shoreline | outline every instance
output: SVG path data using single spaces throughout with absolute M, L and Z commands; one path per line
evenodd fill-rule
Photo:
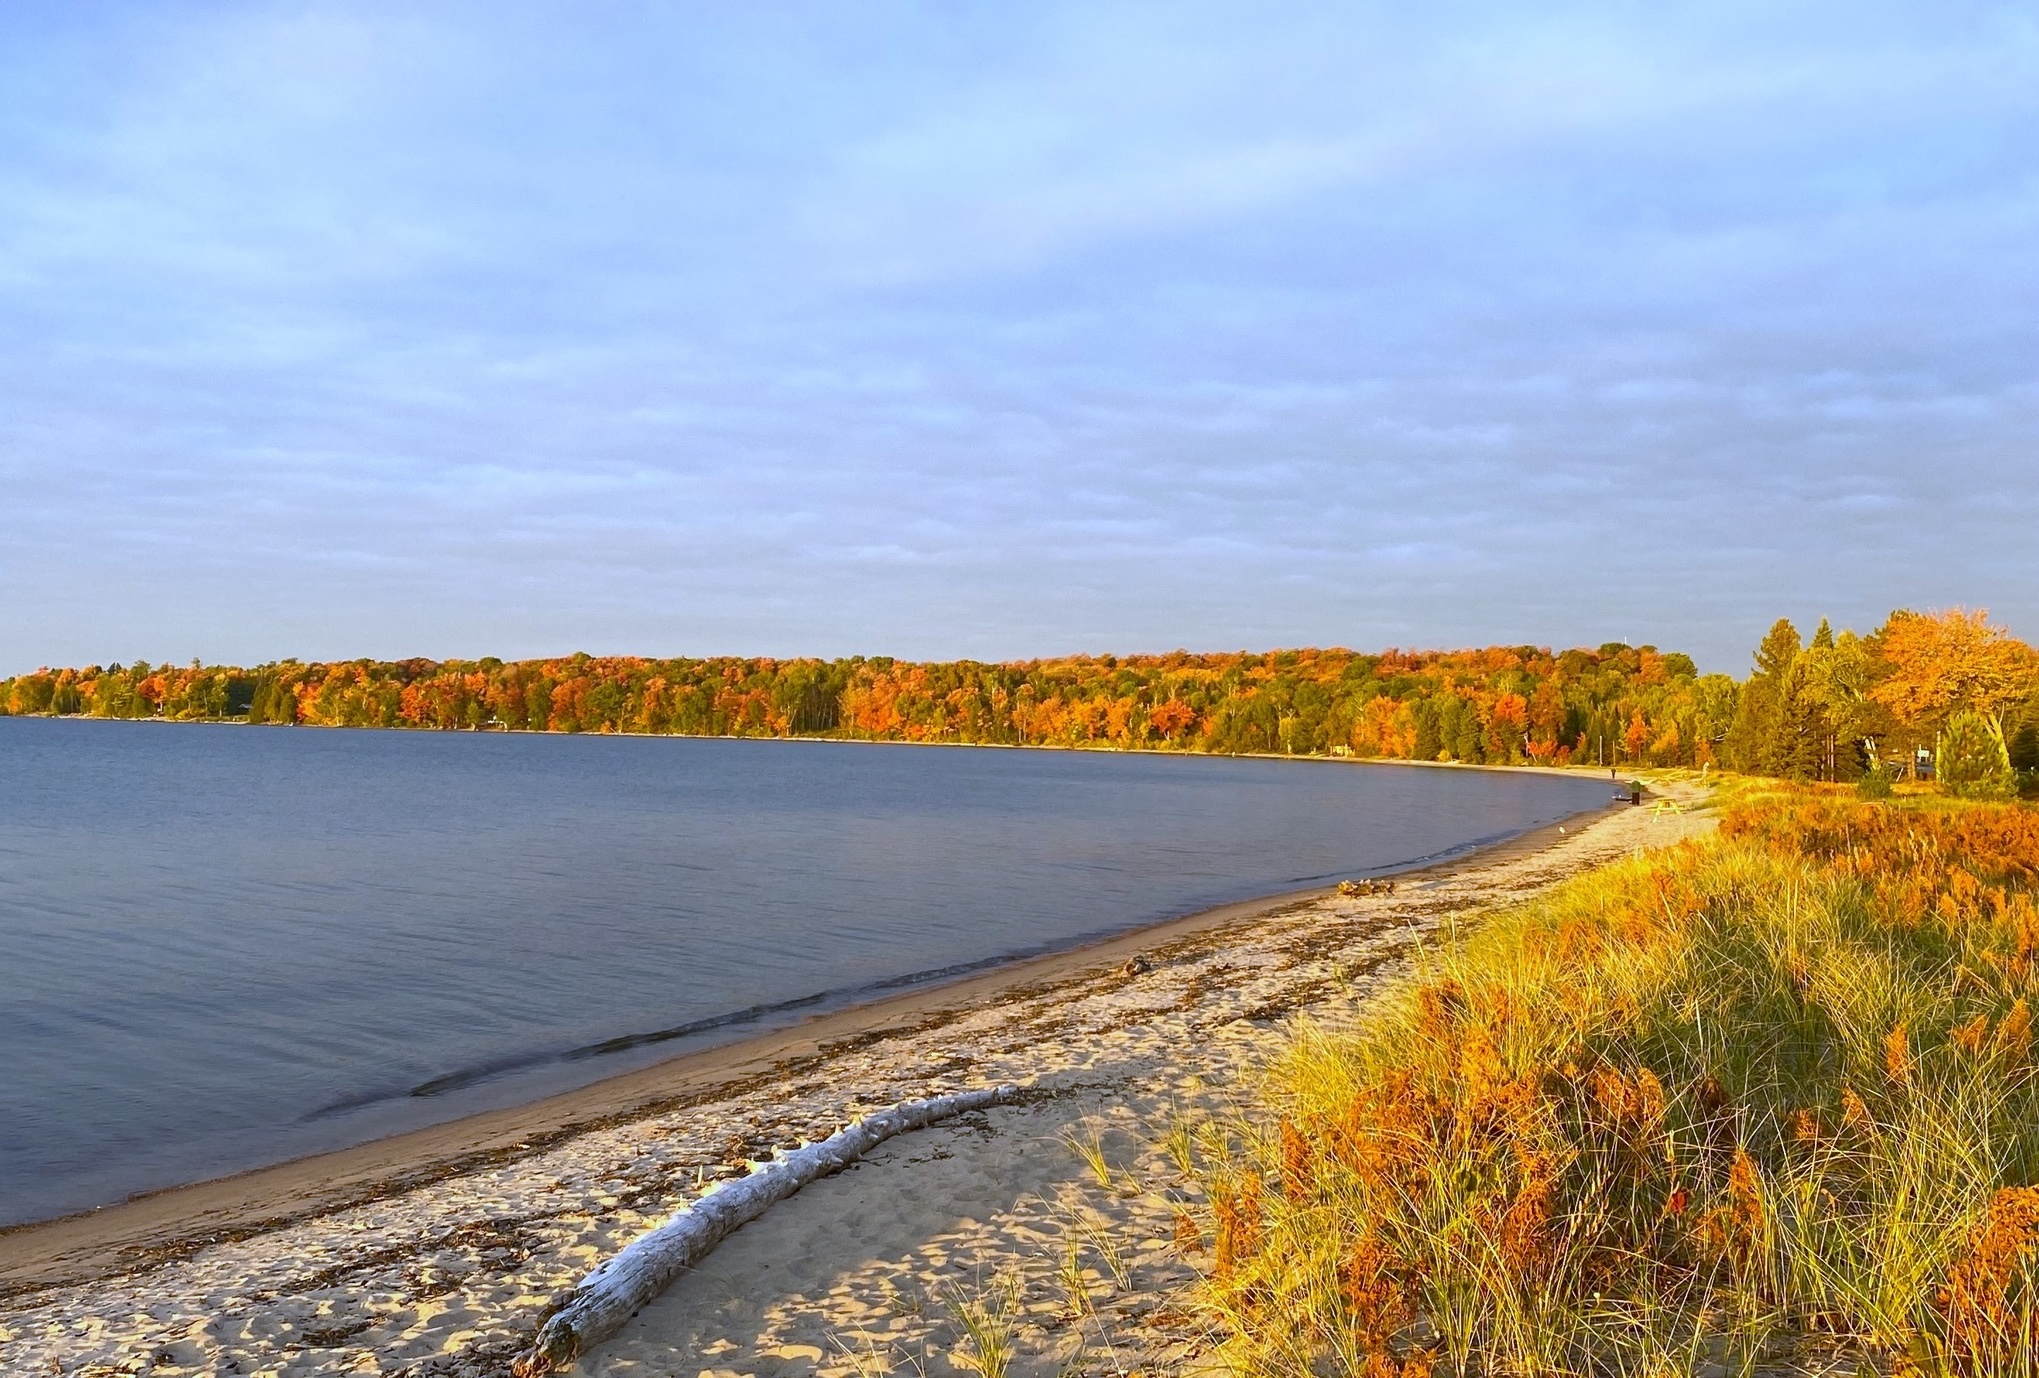
M 456 1178 L 516 1163 L 579 1137 L 725 1097 L 824 1063 L 846 1050 L 939 1027 L 961 1014 L 1033 995 L 1182 938 L 1249 925 L 1335 897 L 1335 886 L 1320 886 L 1228 904 L 1131 929 L 1100 940 L 927 983 L 675 1056 L 529 1102 L 218 1178 L 162 1188 L 82 1212 L 0 1228 L 0 1298 L 99 1279 L 188 1256 L 209 1245 L 242 1240 Z M 1430 882 L 1534 855 L 1620 812 L 1612 801 L 1462 854 L 1385 874 L 1400 884 Z M 1577 768 L 1461 766 L 1578 775 Z
M 245 718 L 199 719 L 102 717 L 91 714 L 0 714 L 0 721 L 12 719 L 74 722 L 141 723 L 185 727 L 251 727 L 450 736 L 512 736 L 632 740 L 679 740 L 814 743 L 884 747 L 916 747 L 1136 755 L 1188 759 L 1285 761 L 1320 764 L 1412 767 L 1594 778 L 1605 768 L 1613 780 L 1624 767 L 1575 763 L 1566 766 L 1434 760 L 1380 756 L 1340 756 L 1326 753 L 1194 751 L 1147 746 L 897 739 L 798 734 L 785 735 L 628 732 L 570 732 L 523 728 L 438 728 L 312 723 L 251 723 Z M 1630 774 L 1658 768 L 1631 761 L 1626 767 Z
M 1273 899 L 1218 911 L 972 981 L 841 1014 L 751 1044 L 747 1066 L 723 1050 L 719 1075 L 642 1082 L 638 1108 L 603 1121 L 496 1117 L 506 1135 L 462 1163 L 394 1152 L 411 1138 L 368 1147 L 389 1161 L 337 1183 L 330 1159 L 298 1162 L 303 1191 L 283 1190 L 277 1170 L 168 1193 L 66 1222 L 68 1250 L 50 1224 L 0 1240 L 12 1276 L 0 1284 L 0 1370 L 200 1378 L 239 1371 L 283 1378 L 500 1378 L 566 1290 L 679 1208 L 785 1150 L 905 1100 L 1010 1082 L 1023 1088 L 1017 1102 L 892 1140 L 848 1170 L 816 1182 L 739 1231 L 567 1373 L 576 1378 L 638 1378 L 680 1370 L 713 1378 L 868 1378 L 873 1371 L 944 1374 L 971 1368 L 964 1301 L 1012 1294 L 1017 1378 L 1100 1371 L 1083 1356 L 1115 1355 L 1111 1372 L 1195 1372 L 1204 1349 L 1195 1322 L 1173 1302 L 1200 1267 L 1177 1235 L 1184 1190 L 1168 1141 L 1187 1124 L 1231 1115 L 1301 1027 L 1336 1033 L 1394 991 L 1433 946 L 1498 908 L 1526 902 L 1596 868 L 1710 831 L 1711 809 L 1603 807 L 1406 877 L 1393 893 Z M 223 1207 L 215 1218 L 171 1219 L 199 1190 Z M 1704 791 L 1675 778 L 1658 787 L 1674 804 L 1704 804 Z

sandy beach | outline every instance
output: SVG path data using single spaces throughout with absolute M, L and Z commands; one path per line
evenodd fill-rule
M 607 1375 L 954 1373 L 969 1320 L 1011 1330 L 1014 1374 L 1192 1368 L 1204 1341 L 1180 1293 L 1196 1262 L 1175 1239 L 1182 1182 L 1158 1144 L 1174 1117 L 1221 1112 L 1238 1098 L 1295 1013 L 1336 1023 L 1393 978 L 1408 951 L 1450 918 L 1528 894 L 1637 848 L 1666 844 L 1711 826 L 1704 812 L 1621 808 L 1404 880 L 1390 896 L 1311 895 L 1226 909 L 666 1063 L 559 1098 L 0 1235 L 0 1370 L 26 1374 L 499 1374 L 557 1297 L 595 1263 L 746 1162 L 838 1128 L 849 1116 L 911 1097 L 1010 1080 L 1028 1088 L 1021 1103 L 892 1140 L 855 1169 L 812 1186 L 745 1229 L 571 1371 Z M 1099 1149 L 1105 1176 L 1069 1145 L 1071 1138 Z

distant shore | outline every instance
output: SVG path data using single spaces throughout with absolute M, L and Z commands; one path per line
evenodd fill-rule
M 807 734 L 732 734 L 616 731 L 575 732 L 496 726 L 469 728 L 405 728 L 371 725 L 251 722 L 245 718 L 184 719 L 157 717 L 120 718 L 88 714 L 13 714 L 0 716 L 43 721 L 157 724 L 167 726 L 280 728 L 338 732 L 372 732 L 405 735 L 489 736 L 493 735 L 559 738 L 772 742 L 918 748 L 922 747 L 1147 756 L 1177 759 L 1260 760 L 1347 766 L 1364 765 L 1596 778 L 1605 770 L 1611 779 L 1653 768 L 1636 763 L 1612 766 L 1573 763 L 1564 766 L 1412 759 L 1399 757 L 1258 751 L 1217 751 L 1095 744 L 980 742 L 953 740 L 916 740 Z

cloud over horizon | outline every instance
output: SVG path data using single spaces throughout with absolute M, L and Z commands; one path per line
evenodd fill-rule
M 2015 7 L 1608 9 L 904 5 L 743 13 L 712 6 L 412 7 L 314 4 L 21 10 L 0 19 L 0 585 L 0 673 L 44 662 L 600 652 L 1016 657 L 1072 651 L 1653 641 L 1734 671 L 1776 615 L 1871 626 L 1891 607 L 1973 603 L 2038 636 L 2039 20 Z

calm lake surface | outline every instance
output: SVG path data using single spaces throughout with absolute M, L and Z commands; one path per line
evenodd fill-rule
M 1592 779 L 1256 760 L 793 742 L 377 732 L 0 718 L 0 1224 L 36 1219 L 540 1096 L 906 984 L 1239 900 L 1441 858 L 1607 802 L 1608 786 Z

